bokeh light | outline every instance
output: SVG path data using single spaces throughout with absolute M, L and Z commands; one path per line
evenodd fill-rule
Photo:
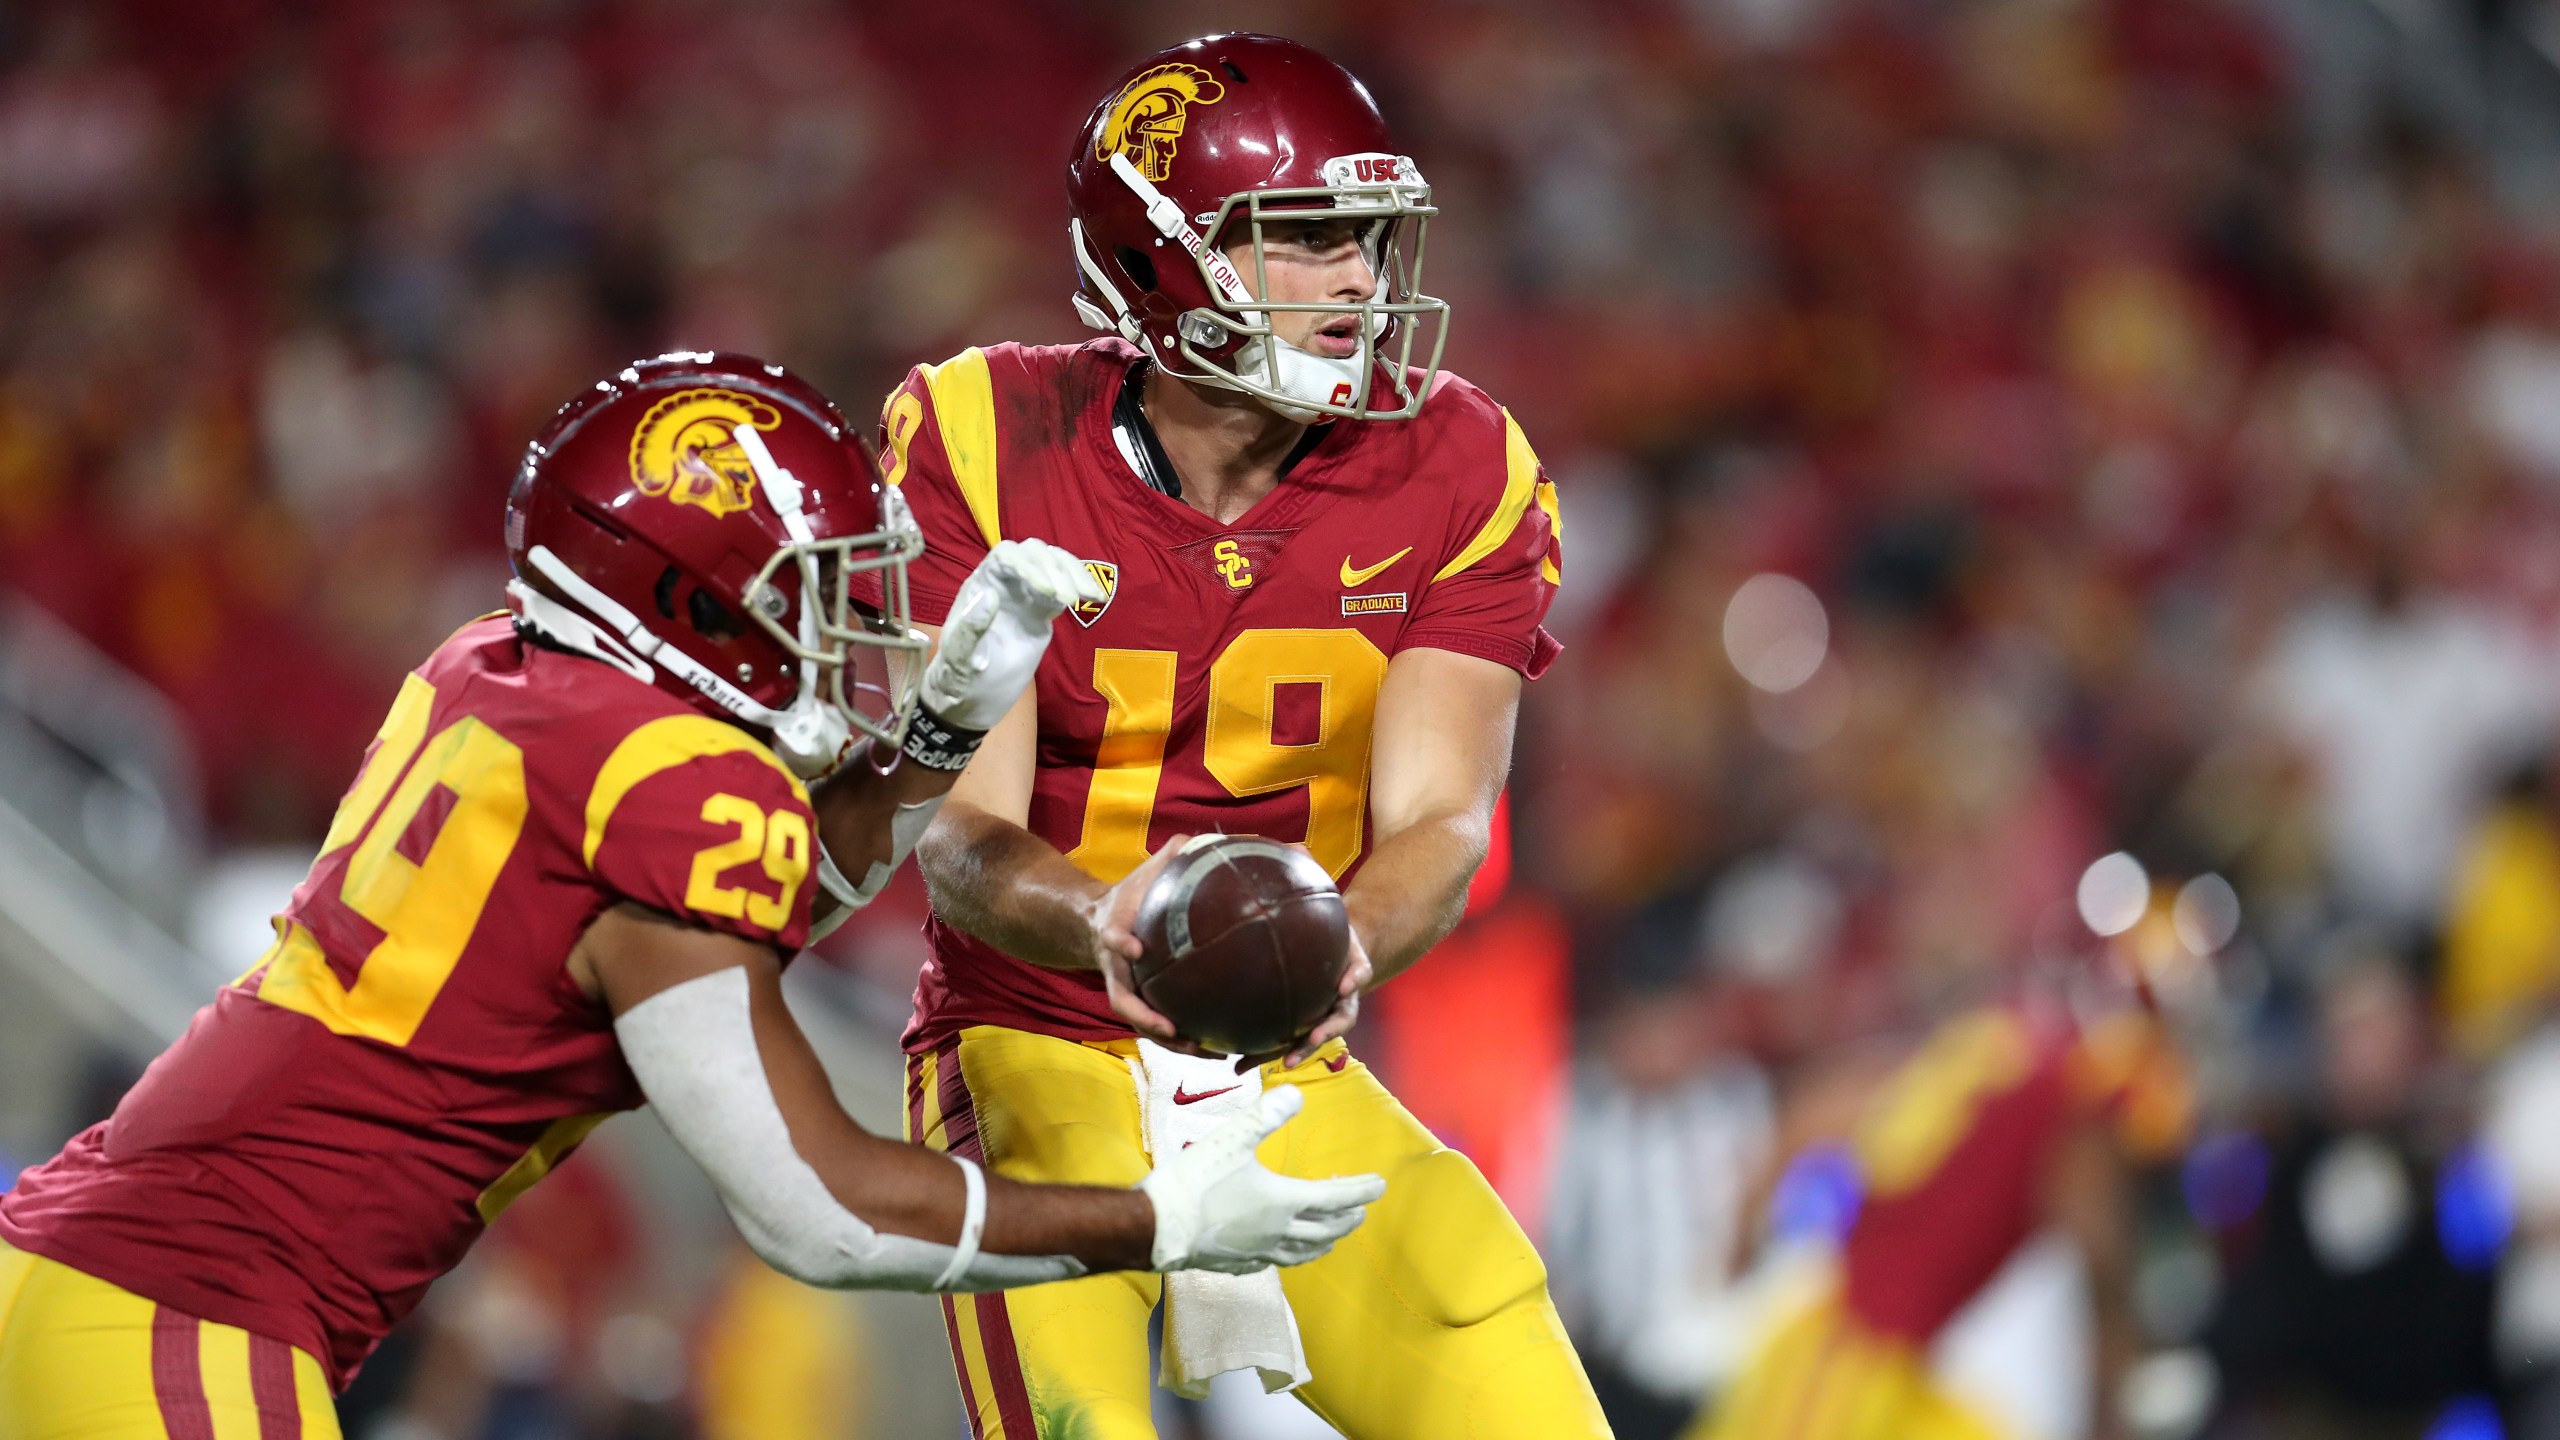
M 1738 673 L 1756 689 L 1777 694 L 1791 692 L 1816 675 L 1828 651 L 1829 621 L 1820 600 L 1804 582 L 1776 572 L 1752 575 L 1737 590 L 1726 607 L 1722 630 L 1725 652 Z
M 2219 875 L 2208 872 L 2189 880 L 2179 891 L 2172 910 L 2172 923 L 2179 941 L 2192 955 L 2213 956 L 2236 935 L 2242 917 L 2239 897 L 2229 882 Z
M 2504 1253 L 2514 1230 L 2514 1203 L 2506 1178 L 2492 1155 L 2482 1146 L 2470 1145 L 2453 1153 L 2439 1172 L 2436 1190 L 2436 1218 L 2439 1244 L 2448 1260 L 2461 1270 L 2482 1274 L 2493 1268 Z
M 2484 1396 L 2464 1396 L 2447 1405 L 2425 1432 L 2425 1440 L 2504 1440 L 2506 1433 L 2496 1402 Z
M 2143 865 L 2127 852 L 2117 851 L 2095 860 L 2081 875 L 2076 890 L 2076 904 L 2083 922 L 2098 935 L 2112 937 L 2130 929 L 2142 918 L 2150 902 L 2150 878 Z
M 2202 1228 L 2214 1231 L 2230 1230 L 2253 1218 L 2264 1200 L 2273 1160 L 2264 1140 L 2245 1131 L 2207 1136 L 2192 1147 L 2181 1169 L 2181 1191 L 2191 1215 Z
M 1864 1182 L 1856 1160 L 1842 1144 L 1816 1144 L 1799 1153 L 1782 1172 L 1771 1192 L 1768 1223 L 1772 1236 L 1781 1241 L 1812 1240 L 1837 1243 L 1845 1238 L 1861 1206 Z
M 2192 1435 L 2209 1415 L 2219 1391 L 2219 1373 L 2208 1353 L 2197 1349 L 2178 1349 L 2147 1357 L 2132 1367 L 2125 1377 L 2120 1394 L 2120 1410 L 2125 1430 L 2144 1440 L 2157 1440 Z
M 1779 692 L 1755 687 L 1750 693 L 1750 712 L 1756 730 L 1772 744 L 1792 755 L 1808 755 L 1839 735 L 1850 719 L 1855 694 L 1846 668 L 1836 656 L 1824 661 L 1807 680 L 1791 689 Z

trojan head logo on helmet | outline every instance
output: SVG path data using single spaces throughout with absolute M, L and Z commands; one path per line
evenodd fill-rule
M 1130 79 L 1114 99 L 1106 103 L 1094 159 L 1107 163 L 1111 152 L 1126 156 L 1147 181 L 1161 183 L 1168 178 L 1191 105 L 1215 103 L 1223 97 L 1225 88 L 1205 71 L 1187 63 L 1157 65 Z
M 689 699 L 713 714 L 772 732 L 776 751 L 805 776 L 831 769 L 856 731 L 895 751 L 910 717 L 928 639 L 911 628 L 904 566 L 922 552 L 922 538 L 901 497 L 881 483 L 866 444 L 819 392 L 780 367 L 733 355 L 692 353 L 663 356 L 628 367 L 563 408 L 528 448 L 509 499 L 505 537 L 517 578 L 507 587 L 521 624 L 545 638 Z
M 630 451 L 632 484 L 644 494 L 703 508 L 717 516 L 745 510 L 753 504 L 756 482 L 752 459 L 733 436 L 741 424 L 769 432 L 781 425 L 780 412 L 770 403 L 733 389 L 707 388 L 680 392 L 651 406 L 632 436 Z
M 1245 392 L 1291 418 L 1403 419 L 1419 413 L 1445 341 L 1448 305 L 1419 291 L 1424 228 L 1435 211 L 1420 167 L 1397 150 L 1371 95 L 1359 81 L 1312 49 L 1278 37 L 1238 34 L 1203 38 L 1147 58 L 1117 83 L 1087 121 L 1070 164 L 1071 238 L 1083 284 L 1072 303 L 1087 325 L 1122 336 L 1178 379 Z M 1371 281 L 1365 299 L 1272 300 L 1265 251 L 1266 226 L 1334 221 L 1354 235 Z M 1276 334 L 1273 317 L 1287 312 L 1356 320 L 1357 350 L 1344 358 L 1320 355 Z

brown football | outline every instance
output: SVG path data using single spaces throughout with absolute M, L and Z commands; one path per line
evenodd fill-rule
M 1139 996 L 1173 1022 L 1183 1037 L 1217 1053 L 1249 1055 L 1281 1050 L 1306 1036 L 1332 1007 L 1348 956 L 1348 924 L 1341 896 L 1326 871 L 1302 849 L 1255 836 L 1202 835 L 1188 842 L 1142 896 L 1134 930 L 1144 949 L 1132 968 Z

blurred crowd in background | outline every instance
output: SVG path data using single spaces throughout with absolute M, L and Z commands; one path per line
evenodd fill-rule
M 907 367 L 982 341 L 1074 341 L 1062 177 L 1069 137 L 1111 73 L 1156 46 L 1217 28 L 1268 28 L 1322 47 L 1368 81 L 1436 189 L 1425 285 L 1455 305 L 1448 364 L 1511 406 L 1564 497 L 1563 660 L 1528 694 L 1506 849 L 1447 949 L 1381 995 L 1356 1044 L 1442 1136 L 1475 1156 L 1542 1240 L 1566 1312 L 1625 1437 L 1665 1435 L 1731 1371 L 1750 1265 L 1789 1185 L 1791 1119 L 1825 1084 L 2030 968 L 2123 936 L 2210 966 L 2227 1025 L 2193 1152 L 2147 1185 L 2138 1302 L 2149 1345 L 2211 1356 L 2218 1435 L 2560 1435 L 2560 1045 L 2560 93 L 2560 7 L 2526 0 L 1315 0 L 1223 6 L 1008 0 L 948 7 L 711 0 L 131 0 L 0 5 L 0 588 L 36 603 L 166 695 L 183 721 L 216 858 L 308 849 L 406 668 L 500 594 L 500 506 L 522 443 L 554 406 L 623 360 L 669 348 L 738 348 L 793 365 L 863 418 Z M 601 1161 L 570 1166 L 492 1238 L 500 1256 L 356 1408 L 356 1436 L 784 1435 L 864 1411 L 863 1386 L 948 1387 L 940 1373 L 860 1376 L 857 1316 L 733 1266 L 696 1314 L 647 1322 L 613 1309 L 614 1274 L 651 1249 Z M 894 1021 L 922 953 L 911 884 L 835 942 L 828 957 Z M 1235 1437 L 1266 1421 L 1174 1420 Z

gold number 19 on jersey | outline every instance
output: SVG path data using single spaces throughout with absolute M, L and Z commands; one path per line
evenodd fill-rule
M 1338 880 L 1361 852 L 1375 704 L 1387 671 L 1388 659 L 1363 633 L 1347 629 L 1256 629 L 1240 633 L 1211 664 L 1203 759 L 1206 770 L 1238 799 L 1303 786 L 1308 792 L 1307 850 Z M 1179 657 L 1172 651 L 1101 649 L 1095 655 L 1094 687 L 1109 708 L 1087 799 L 1080 842 L 1067 858 L 1106 882 L 1119 879 L 1142 863 L 1175 705 Z M 1301 743 L 1280 743 L 1275 724 L 1279 686 L 1304 683 L 1319 688 L 1315 739 Z
M 414 674 L 404 683 L 359 777 L 337 811 L 320 852 L 324 858 L 353 841 L 339 895 L 348 908 L 382 930 L 384 939 L 363 959 L 352 987 L 340 983 L 310 931 L 289 922 L 260 964 L 267 967 L 259 998 L 310 1016 L 337 1033 L 406 1046 L 459 961 L 497 879 L 520 836 L 528 808 L 521 749 L 476 718 L 465 716 L 426 737 L 435 690 Z M 455 799 L 419 862 L 400 854 L 399 842 L 437 790 L 449 790 Z

